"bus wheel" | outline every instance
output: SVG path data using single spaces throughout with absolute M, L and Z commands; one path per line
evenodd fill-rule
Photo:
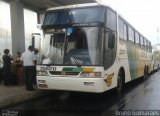
M 148 73 L 146 66 L 144 69 L 144 81 L 147 80 L 147 71 Z
M 117 79 L 117 92 L 120 93 L 122 92 L 123 83 L 122 76 L 121 72 L 119 72 Z

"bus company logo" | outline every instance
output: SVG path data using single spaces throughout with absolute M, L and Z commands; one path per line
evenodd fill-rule
M 106 77 L 108 78 L 104 80 L 109 88 L 112 84 L 112 80 L 114 75 L 114 73 L 111 74 Z
M 120 49 L 120 50 L 119 54 L 123 55 L 121 54 L 126 54 L 126 50 Z
M 140 57 L 143 58 L 147 58 L 147 53 L 143 52 L 140 52 Z

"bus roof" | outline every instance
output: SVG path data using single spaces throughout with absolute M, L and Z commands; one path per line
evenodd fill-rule
M 100 6 L 101 5 L 106 6 L 104 4 L 100 3 L 88 3 L 86 4 L 81 4 L 69 5 L 56 7 L 48 8 L 47 11 L 56 10 L 60 9 L 64 9 L 77 8 L 85 7 L 96 6 Z

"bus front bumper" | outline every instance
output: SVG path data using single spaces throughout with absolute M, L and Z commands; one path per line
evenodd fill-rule
M 55 90 L 61 90 L 72 91 L 89 92 L 97 93 L 104 92 L 103 86 L 104 82 L 105 81 L 101 78 L 86 78 L 78 77 L 80 78 L 74 77 L 49 77 L 41 76 L 37 76 L 37 81 L 38 89 Z

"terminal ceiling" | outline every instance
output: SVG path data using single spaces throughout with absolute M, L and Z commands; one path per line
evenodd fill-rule
M 43 11 L 48 8 L 53 7 L 65 5 L 74 4 L 89 3 L 94 3 L 98 1 L 99 0 L 16 0 L 14 1 L 19 1 L 25 4 L 23 5 L 26 7 L 28 7 L 33 10 L 39 11 Z M 13 1 L 15 0 L 3 0 L 9 2 Z

